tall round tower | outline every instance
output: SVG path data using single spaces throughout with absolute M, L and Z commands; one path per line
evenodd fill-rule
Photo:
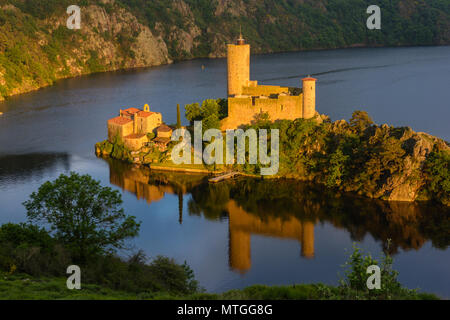
M 228 80 L 228 96 L 242 95 L 242 87 L 248 85 L 250 78 L 250 44 L 245 44 L 245 40 L 243 38 L 241 33 L 239 39 L 237 39 L 236 44 L 229 44 L 227 47 Z
M 303 224 L 302 240 L 301 255 L 306 258 L 310 259 L 314 257 L 314 223 L 310 221 L 305 221 Z
M 308 119 L 312 118 L 315 116 L 316 108 L 316 83 L 317 79 L 309 77 L 302 79 L 303 85 L 303 118 Z

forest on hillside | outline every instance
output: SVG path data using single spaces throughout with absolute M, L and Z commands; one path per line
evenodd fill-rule
M 241 28 L 252 47 L 253 54 L 297 50 L 326 49 L 361 46 L 448 45 L 450 41 L 450 2 L 446 0 L 380 0 L 376 2 L 381 8 L 381 30 L 368 30 L 366 26 L 367 8 L 373 2 L 368 0 L 39 0 L 0 0 L 0 98 L 36 89 L 51 84 L 58 79 L 96 72 L 158 65 L 180 60 L 202 57 L 221 57 L 225 55 L 226 43 L 233 41 Z M 66 28 L 67 7 L 75 3 L 81 7 L 82 21 L 82 30 L 70 30 Z

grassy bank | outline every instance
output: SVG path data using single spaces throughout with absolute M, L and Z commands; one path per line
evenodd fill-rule
M 180 299 L 187 300 L 323 300 L 364 299 L 368 297 L 359 296 L 357 291 L 321 284 L 301 284 L 286 286 L 273 286 L 255 285 L 239 290 L 232 290 L 222 293 L 201 293 L 189 295 L 176 295 L 168 293 L 136 293 L 114 290 L 94 284 L 82 285 L 82 290 L 67 290 L 65 278 L 34 278 L 24 274 L 14 275 L 0 274 L 0 300 L 151 300 L 165 299 L 170 300 L 176 300 Z M 435 295 L 406 290 L 402 293 L 392 296 L 391 299 L 397 300 L 435 300 L 440 298 Z
M 345 278 L 339 279 L 339 285 L 335 286 L 320 284 L 299 284 L 284 286 L 274 286 L 256 285 L 243 289 L 238 289 L 220 293 L 207 293 L 198 285 L 193 272 L 187 264 L 178 264 L 172 259 L 161 257 L 148 259 L 140 252 L 125 259 L 111 253 L 95 254 L 83 262 L 77 262 L 72 250 L 61 244 L 61 240 L 51 237 L 43 230 L 32 226 L 5 224 L 0 227 L 0 300 L 117 300 L 148 300 L 165 299 L 176 300 L 180 299 L 191 300 L 252 300 L 256 299 L 267 300 L 279 299 L 288 300 L 409 300 L 438 299 L 435 295 L 405 288 L 397 280 L 398 272 L 392 269 L 393 259 L 386 253 L 380 261 L 374 260 L 370 254 L 366 255 L 356 246 L 344 267 Z M 65 272 L 68 266 L 74 263 L 80 264 L 81 276 L 81 290 L 68 290 L 67 285 L 68 276 Z M 366 284 L 368 277 L 366 270 L 370 265 L 378 265 L 380 269 L 380 289 L 369 290 Z

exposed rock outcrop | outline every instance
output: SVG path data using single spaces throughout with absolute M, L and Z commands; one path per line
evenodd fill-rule
M 68 16 L 63 3 L 43 1 L 13 1 L 3 0 L 0 15 L 0 98 L 32 90 L 52 84 L 55 80 L 84 74 L 129 68 L 146 67 L 169 63 L 173 60 L 181 60 L 202 57 L 218 58 L 226 56 L 226 44 L 235 41 L 241 26 L 244 35 L 252 45 L 252 53 L 266 53 L 284 51 L 349 47 L 370 45 L 380 46 L 450 44 L 450 22 L 448 10 L 439 3 L 409 0 L 399 2 L 398 6 L 389 6 L 382 9 L 393 18 L 383 22 L 385 31 L 378 37 L 371 37 L 361 30 L 361 22 L 352 20 L 355 12 L 365 12 L 367 5 L 362 1 L 343 0 L 337 5 L 327 0 L 300 0 L 281 3 L 277 0 L 213 0 L 209 1 L 163 0 L 142 1 L 108 0 L 91 0 L 81 5 L 82 27 L 75 32 L 67 31 L 66 22 Z M 421 30 L 420 37 L 406 30 L 413 29 Z M 350 34 L 346 32 L 349 28 L 356 31 Z M 427 17 L 434 16 L 432 24 Z

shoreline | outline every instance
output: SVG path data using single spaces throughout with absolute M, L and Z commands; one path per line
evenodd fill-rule
M 151 172 L 170 173 L 181 173 L 212 177 L 218 177 L 229 172 L 226 170 L 220 170 L 212 171 L 205 169 L 188 168 L 178 167 L 173 167 L 165 165 L 158 165 L 129 163 L 120 159 L 114 159 L 109 156 L 105 157 L 100 155 L 96 157 L 106 160 L 110 159 L 132 165 L 138 169 L 147 169 Z M 300 179 L 295 177 L 274 175 L 275 176 L 262 176 L 254 174 L 250 174 L 243 172 L 239 172 L 239 175 L 235 178 L 214 183 L 207 181 L 206 184 L 218 184 L 241 178 L 260 180 L 276 180 L 280 181 L 282 180 L 299 182 L 312 183 L 320 187 L 329 189 L 325 185 L 305 179 Z M 337 192 L 361 199 L 381 201 L 388 203 L 405 203 L 428 204 L 434 203 L 434 200 L 397 200 L 383 199 L 361 195 L 354 192 L 347 192 L 339 190 L 333 190 Z
M 171 60 L 167 62 L 153 65 L 129 68 L 121 68 L 97 72 L 86 73 L 70 76 L 65 76 L 57 78 L 52 84 L 45 84 L 32 89 L 28 88 L 24 89 L 14 88 L 19 92 L 5 96 L 0 95 L 0 103 L 6 101 L 11 98 L 25 94 L 35 92 L 55 85 L 60 81 L 71 79 L 75 79 L 98 74 L 102 74 L 118 72 L 123 72 L 146 71 L 153 68 L 175 64 L 190 61 L 203 59 L 208 60 L 225 59 L 227 56 L 213 56 L 209 57 L 196 57 L 177 60 Z M 347 47 L 327 48 L 299 49 L 267 52 L 262 52 L 252 53 L 251 56 L 259 56 L 266 55 L 290 53 L 311 52 L 324 51 L 362 49 L 397 48 L 409 48 L 432 47 L 448 47 L 450 44 L 438 45 L 407 45 L 387 46 L 381 45 L 379 46 L 355 44 Z

